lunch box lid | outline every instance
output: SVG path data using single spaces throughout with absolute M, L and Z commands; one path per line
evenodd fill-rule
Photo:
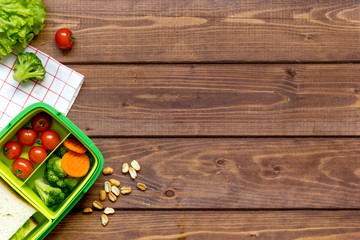
M 91 168 L 91 176 L 87 177 L 87 181 L 79 185 L 82 185 L 81 189 L 76 188 L 77 194 L 70 199 L 63 200 L 68 202 L 67 206 L 63 206 L 61 211 L 56 214 L 51 214 L 37 202 L 15 184 L 13 182 L 1 168 L 0 171 L 0 175 L 4 181 L 8 183 L 15 191 L 36 208 L 44 215 L 51 220 L 47 225 L 47 227 L 33 239 L 44 239 L 50 232 L 67 214 L 90 188 L 100 174 L 104 164 L 104 160 L 102 155 L 98 148 L 93 143 L 80 129 L 61 113 L 46 103 L 38 102 L 40 103 L 35 103 L 26 108 L 22 111 L 12 120 L 7 125 L 0 133 L 0 145 L 2 145 L 5 137 L 15 133 L 11 131 L 30 121 L 31 117 L 29 114 L 35 111 L 43 111 L 48 113 L 60 123 L 69 131 L 69 135 L 73 135 L 84 144 L 96 160 Z

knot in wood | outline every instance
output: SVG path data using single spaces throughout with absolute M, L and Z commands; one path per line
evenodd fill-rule
M 291 77 L 295 77 L 296 73 L 296 71 L 294 69 L 290 68 L 288 69 L 286 70 L 288 71 L 286 71 L 289 76 Z
M 277 166 L 272 169 L 276 172 L 280 172 L 281 168 L 280 166 Z
M 216 164 L 220 166 L 224 164 L 225 164 L 226 160 L 226 159 L 221 158 L 216 160 Z
M 166 190 L 164 194 L 165 194 L 166 197 L 170 198 L 175 196 L 175 192 L 171 189 L 167 189 L 169 190 Z

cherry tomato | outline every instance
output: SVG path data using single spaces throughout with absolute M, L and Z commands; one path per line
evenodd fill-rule
M 45 113 L 41 113 L 32 118 L 31 123 L 32 128 L 36 131 L 39 132 L 43 132 L 47 130 L 51 127 L 52 121 L 51 117 L 47 114 Z
M 15 160 L 12 165 L 12 172 L 19 178 L 26 178 L 30 176 L 34 169 L 33 164 L 28 160 L 24 158 L 19 158 Z
M 17 134 L 17 138 L 19 143 L 25 146 L 31 146 L 35 144 L 37 137 L 37 132 L 33 129 L 28 129 L 22 128 L 24 129 L 19 130 Z
M 20 143 L 13 141 L 7 142 L 4 146 L 3 152 L 6 158 L 10 159 L 14 159 L 12 160 L 19 158 L 22 153 L 23 150 L 21 144 L 18 144 Z
M 55 35 L 55 40 L 58 47 L 62 49 L 66 50 L 70 49 L 73 45 L 75 38 L 72 33 L 68 28 L 62 28 L 57 31 Z
M 39 164 L 40 163 L 44 161 L 47 156 L 47 154 L 46 149 L 40 146 L 36 146 L 31 148 L 28 154 L 31 162 Z
M 61 139 L 59 135 L 56 131 L 50 130 L 46 130 L 46 131 L 42 133 L 40 138 L 42 142 L 43 147 L 47 150 L 52 150 L 56 148 L 56 146 L 60 144 L 61 140 Z

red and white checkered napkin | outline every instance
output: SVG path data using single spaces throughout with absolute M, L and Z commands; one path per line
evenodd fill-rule
M 43 81 L 29 81 L 20 85 L 18 82 L 13 79 L 13 69 L 18 56 L 13 53 L 9 54 L 0 61 L 0 131 L 19 113 L 28 106 L 36 102 L 44 102 L 52 106 L 60 112 L 66 115 L 74 102 L 79 92 L 84 79 L 84 76 L 63 65 L 44 53 L 30 46 L 28 46 L 23 52 L 32 52 L 36 54 L 42 62 L 47 74 Z

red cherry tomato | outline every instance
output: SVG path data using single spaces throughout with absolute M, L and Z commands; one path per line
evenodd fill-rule
M 30 176 L 34 169 L 33 164 L 28 160 L 23 158 L 19 158 L 15 160 L 12 165 L 12 172 L 19 178 L 26 178 Z
M 35 144 L 37 137 L 37 132 L 33 129 L 28 129 L 22 128 L 24 129 L 19 130 L 17 134 L 17 138 L 19 143 L 22 145 L 27 146 L 31 146 Z
M 42 133 L 40 138 L 42 142 L 43 147 L 47 150 L 52 150 L 54 149 L 60 144 L 61 140 L 61 139 L 58 133 L 52 130 L 46 130 L 46 131 Z
M 55 40 L 58 47 L 65 50 L 70 49 L 73 45 L 75 38 L 72 33 L 68 28 L 62 28 L 57 31 L 55 35 Z
M 6 158 L 14 160 L 15 159 L 19 158 L 22 153 L 23 150 L 21 144 L 18 144 L 20 143 L 14 141 L 10 141 L 4 145 L 3 152 Z
M 44 161 L 47 156 L 47 154 L 46 149 L 40 146 L 36 146 L 31 148 L 28 154 L 31 162 L 39 164 L 40 163 Z
M 51 117 L 47 114 L 45 113 L 41 113 L 32 118 L 31 123 L 32 128 L 36 131 L 39 132 L 43 132 L 47 130 L 51 127 L 52 121 Z

